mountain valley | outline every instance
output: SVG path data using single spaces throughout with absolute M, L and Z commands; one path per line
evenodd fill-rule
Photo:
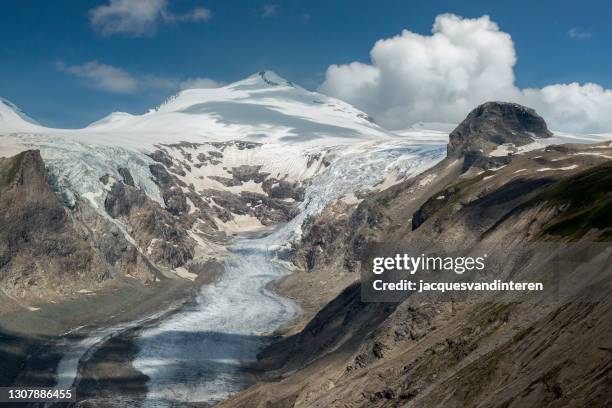
M 609 244 L 612 235 L 612 136 L 567 134 L 552 131 L 534 110 L 512 103 L 488 102 L 475 108 L 460 125 L 420 124 L 397 133 L 381 128 L 364 113 L 342 101 L 304 89 L 270 71 L 264 71 L 220 88 L 185 90 L 142 116 L 116 112 L 82 129 L 51 129 L 36 123 L 7 101 L 0 101 L 0 368 L 3 384 L 74 385 L 83 397 L 78 406 L 181 404 L 188 406 L 269 407 L 578 406 L 611 404 L 609 386 L 612 382 L 610 278 Z M 409 250 L 418 253 L 437 247 L 448 249 L 459 243 L 472 254 L 486 252 L 502 262 L 497 277 L 536 280 L 560 272 L 558 300 L 544 296 L 458 294 L 449 298 L 417 292 L 394 302 L 365 302 L 363 272 L 372 256 Z M 586 254 L 594 260 L 581 266 L 580 277 L 550 269 L 549 258 Z

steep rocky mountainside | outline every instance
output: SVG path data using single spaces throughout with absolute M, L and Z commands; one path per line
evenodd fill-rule
M 90 288 L 113 276 L 129 274 L 145 281 L 153 278 L 154 270 L 134 246 L 125 239 L 121 230 L 114 224 L 100 216 L 86 204 L 78 203 L 72 210 L 62 203 L 50 186 L 43 161 L 38 151 L 26 151 L 10 158 L 0 158 L 0 225 L 0 284 L 4 293 L 12 297 L 46 298 L 50 296 L 67 294 L 85 288 Z
M 491 158 L 490 153 L 508 140 L 492 133 L 489 122 L 479 119 L 480 113 L 490 108 L 489 103 L 474 110 L 453 134 L 469 129 L 467 139 L 449 144 L 449 151 L 457 152 L 424 173 L 367 198 L 351 208 L 327 208 L 318 218 L 309 221 L 296 255 L 296 262 L 310 270 L 309 291 L 301 293 L 290 277 L 277 285 L 298 299 L 309 298 L 320 289 L 335 285 L 337 296 L 327 303 L 325 298 L 319 299 L 321 308 L 300 332 L 285 338 L 260 354 L 260 367 L 270 371 L 265 380 L 226 402 L 221 406 L 242 407 L 276 406 L 281 407 L 444 407 L 605 406 L 612 404 L 612 345 L 609 334 L 612 329 L 612 295 L 609 245 L 598 245 L 610 241 L 612 229 L 612 147 L 609 142 L 592 145 L 556 145 L 543 149 L 503 156 L 503 162 L 470 160 L 471 146 L 483 146 L 482 159 Z M 483 294 L 457 295 L 450 301 L 430 293 L 414 293 L 400 303 L 363 303 L 358 281 L 341 290 L 343 283 L 357 280 L 362 265 L 374 251 L 421 253 L 431 246 L 455 247 L 459 244 L 473 253 L 488 253 L 502 259 L 496 278 L 538 282 L 556 271 L 554 256 L 582 256 L 583 262 L 567 269 L 557 282 L 562 296 L 552 301 L 544 295 Z M 539 137 L 546 137 L 546 126 L 533 111 L 514 105 L 506 105 L 497 127 L 513 134 L 541 131 Z M 541 245 L 548 250 L 524 251 L 532 245 Z

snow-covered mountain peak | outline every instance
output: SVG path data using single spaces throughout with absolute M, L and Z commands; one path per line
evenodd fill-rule
M 0 133 L 24 132 L 59 135 L 115 146 L 121 146 L 150 151 L 159 143 L 175 143 L 184 141 L 198 143 L 243 140 L 261 143 L 297 144 L 304 148 L 344 145 L 348 143 L 388 140 L 395 135 L 375 124 L 366 114 L 347 103 L 319 93 L 306 90 L 272 71 L 260 71 L 240 81 L 215 88 L 184 89 L 155 108 L 138 115 L 121 112 L 115 112 L 92 123 L 84 129 L 54 129 L 36 125 L 10 103 L 0 104 Z
M 269 70 L 264 70 L 266 71 L 261 71 L 254 74 L 241 81 L 234 83 L 233 86 L 236 86 L 249 84 L 255 86 L 260 86 L 264 88 L 271 87 L 290 87 L 295 88 L 296 84 L 283 78 L 277 74 L 273 71 Z
M 261 71 L 242 80 L 221 87 L 183 90 L 163 103 L 157 108 L 142 115 L 133 115 L 122 113 L 114 113 L 88 126 L 87 130 L 99 133 L 128 134 L 136 135 L 141 132 L 149 140 L 153 138 L 158 142 L 187 141 L 193 142 L 224 141 L 243 139 L 264 143 L 293 143 L 321 145 L 335 145 L 344 144 L 351 140 L 382 140 L 390 138 L 390 133 L 373 123 L 365 113 L 346 103 L 331 97 L 307 90 L 279 76 L 271 71 Z
M 37 122 L 28 116 L 18 107 L 13 103 L 1 97 L 0 98 L 0 130 L 19 131 L 23 130 L 30 131 L 35 131 L 41 128 Z

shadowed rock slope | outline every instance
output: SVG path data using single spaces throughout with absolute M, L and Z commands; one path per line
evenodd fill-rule
M 543 295 L 476 293 L 443 298 L 431 293 L 414 293 L 398 303 L 363 303 L 359 282 L 353 283 L 320 309 L 303 330 L 276 343 L 260 354 L 260 366 L 269 373 L 261 382 L 221 405 L 231 407 L 554 407 L 610 406 L 612 402 L 612 340 L 612 295 L 609 245 L 612 229 L 612 159 L 612 147 L 608 143 L 596 145 L 563 145 L 507 157 L 505 163 L 465 163 L 469 155 L 453 154 L 432 169 L 412 179 L 371 196 L 350 210 L 326 209 L 325 224 L 312 219 L 296 254 L 296 261 L 306 266 L 317 281 L 333 282 L 333 275 L 358 275 L 361 265 L 374 253 L 420 253 L 433 245 L 451 249 L 459 245 L 472 253 L 488 253 L 501 261 L 496 278 L 519 281 L 540 281 L 556 271 L 552 258 L 561 255 L 583 256 L 582 263 L 565 269 L 558 280 L 561 296 L 552 300 Z M 506 141 L 498 139 L 486 123 L 470 126 L 471 137 L 448 150 L 465 152 L 479 143 L 497 145 Z M 507 120 L 502 116 L 500 126 L 511 132 L 534 131 L 513 114 Z M 524 251 L 532 245 L 541 245 L 544 250 Z M 537 121 L 536 127 L 545 131 L 545 123 Z M 289 294 L 301 298 L 298 289 Z M 301 297 L 311 297 L 312 289 Z
M 98 215 L 87 206 L 80 202 L 72 209 L 67 208 L 58 198 L 50 186 L 43 161 L 38 151 L 29 150 L 10 158 L 0 158 L 0 286 L 6 295 L 17 298 L 28 297 L 32 299 L 65 294 L 84 288 L 94 286 L 118 273 L 131 273 L 146 279 L 152 275 L 134 247 L 127 242 L 118 228 Z

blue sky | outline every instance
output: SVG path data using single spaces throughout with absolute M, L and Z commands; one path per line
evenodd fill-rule
M 612 3 L 605 1 L 430 1 L 333 1 L 297 1 L 169 0 L 165 14 L 139 31 L 134 27 L 104 28 L 104 21 L 96 26 L 91 13 L 96 7 L 108 5 L 110 1 L 62 1 L 0 0 L 0 95 L 14 102 L 36 120 L 51 126 L 80 127 L 113 111 L 143 112 L 177 91 L 185 80 L 196 78 L 208 78 L 221 82 L 231 82 L 263 69 L 269 69 L 310 89 L 315 89 L 324 81 L 326 69 L 332 64 L 345 64 L 354 61 L 369 62 L 369 52 L 377 40 L 397 35 L 404 29 L 429 36 L 436 15 L 451 12 L 467 18 L 476 18 L 486 14 L 505 32 L 512 36 L 518 59 L 514 69 L 517 85 L 521 88 L 572 82 L 595 82 L 605 88 L 612 88 Z M 85 76 L 82 65 L 95 60 L 99 66 L 115 68 L 138 80 L 138 84 L 125 83 L 130 90 L 106 89 L 93 83 Z

